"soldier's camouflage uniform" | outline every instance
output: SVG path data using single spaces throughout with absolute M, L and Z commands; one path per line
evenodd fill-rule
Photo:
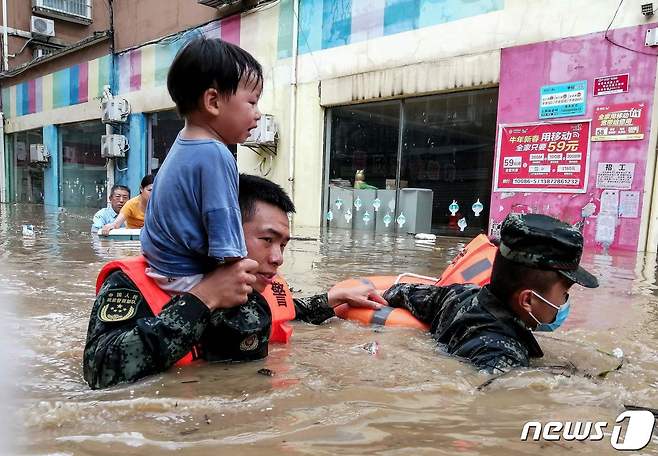
M 442 287 L 428 285 L 396 284 L 384 293 L 384 297 L 391 306 L 404 308 L 410 311 L 418 319 L 430 325 L 430 332 L 448 353 L 471 361 L 475 366 L 489 373 L 502 373 L 514 367 L 528 367 L 530 357 L 542 357 L 543 353 L 534 336 L 512 312 L 485 287 L 481 288 L 474 285 L 453 285 Z
M 246 304 L 231 309 L 210 311 L 199 299 L 189 293 L 174 297 L 163 309 L 160 315 L 156 318 L 133 282 L 122 271 L 115 271 L 107 277 L 97 296 L 92 309 L 84 353 L 83 366 L 84 378 L 93 389 L 102 388 L 122 382 L 133 381 L 149 375 L 165 371 L 202 341 L 203 353 L 194 353 L 203 358 L 211 360 L 240 360 L 257 359 L 267 355 L 271 322 L 268 304 L 259 293 L 251 293 Z M 295 299 L 296 319 L 318 324 L 335 315 L 333 309 L 329 306 L 326 293 L 307 298 Z
M 543 353 L 532 333 L 509 307 L 492 294 L 488 286 L 481 288 L 474 285 L 453 285 L 442 287 L 423 285 L 398 284 L 390 288 L 384 295 L 390 306 L 407 309 L 420 320 L 430 325 L 431 334 L 449 353 L 469 360 L 479 368 L 490 373 L 502 373 L 514 367 L 527 367 L 531 357 L 542 357 Z M 598 287 L 598 280 L 579 265 L 583 249 L 583 236 L 575 227 L 549 216 L 541 214 L 520 214 L 510 213 L 501 224 L 499 255 L 510 263 L 533 269 L 557 272 L 572 282 L 590 288 Z

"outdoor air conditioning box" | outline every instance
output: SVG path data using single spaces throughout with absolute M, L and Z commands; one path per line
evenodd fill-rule
M 50 157 L 48 152 L 44 145 L 45 144 L 30 144 L 30 163 L 48 163 Z
M 101 156 L 104 158 L 122 158 L 126 156 L 126 152 L 128 149 L 128 141 L 126 136 L 115 134 L 110 135 L 101 135 Z
M 45 37 L 55 37 L 54 21 L 50 19 L 47 19 L 35 16 L 31 16 L 31 31 L 33 35 Z
M 103 124 L 111 123 L 126 122 L 130 111 L 130 106 L 127 100 L 117 97 L 101 101 L 101 119 Z
M 277 135 L 277 127 L 273 115 L 263 114 L 258 122 L 258 126 L 252 131 L 250 137 L 245 141 L 244 145 L 259 145 L 263 144 L 268 145 L 273 145 L 276 143 Z

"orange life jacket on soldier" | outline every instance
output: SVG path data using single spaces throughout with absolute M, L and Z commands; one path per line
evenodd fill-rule
M 144 256 L 136 256 L 112 261 L 104 265 L 98 276 L 96 284 L 96 293 L 98 294 L 103 283 L 110 274 L 117 270 L 123 271 L 131 280 L 145 299 L 155 317 L 160 314 L 164 305 L 168 303 L 172 297 L 157 286 L 154 280 L 146 275 L 145 270 L 148 266 Z M 272 322 L 269 342 L 282 343 L 288 343 L 292 335 L 293 328 L 287 323 L 295 318 L 295 308 L 291 292 L 285 280 L 277 275 L 274 279 L 272 284 L 268 286 L 262 294 L 269 306 L 272 317 Z M 187 364 L 197 358 L 195 346 L 192 351 L 187 354 L 175 364 L 180 365 Z

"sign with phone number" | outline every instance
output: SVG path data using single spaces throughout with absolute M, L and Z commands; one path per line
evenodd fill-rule
M 494 191 L 552 192 L 561 193 L 582 193 L 586 192 L 589 163 L 589 152 L 590 120 L 578 121 L 543 123 L 531 123 L 520 125 L 500 125 L 497 144 Z

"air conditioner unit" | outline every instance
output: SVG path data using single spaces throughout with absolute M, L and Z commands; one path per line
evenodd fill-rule
M 257 146 L 264 145 L 275 146 L 278 136 L 278 130 L 273 116 L 266 114 L 261 116 L 258 122 L 258 126 L 252 131 L 250 137 L 242 144 L 246 146 Z
M 44 144 L 30 144 L 30 163 L 48 163 L 49 161 L 50 155 L 46 148 Z
M 129 102 L 125 99 L 116 97 L 101 101 L 101 119 L 103 124 L 112 123 L 126 122 L 131 111 Z
M 45 37 L 54 37 L 55 35 L 54 21 L 50 19 L 47 19 L 35 16 L 31 16 L 31 31 L 33 35 Z
M 101 156 L 104 158 L 120 158 L 125 157 L 129 147 L 127 137 L 123 135 L 114 134 L 110 135 L 101 135 Z

